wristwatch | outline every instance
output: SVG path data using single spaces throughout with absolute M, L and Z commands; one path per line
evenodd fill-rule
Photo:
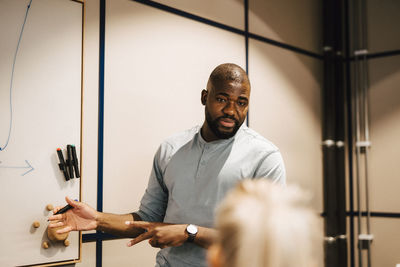
M 192 224 L 188 224 L 186 228 L 186 232 L 188 233 L 188 237 L 187 241 L 189 242 L 193 242 L 197 234 L 198 230 L 197 226 Z

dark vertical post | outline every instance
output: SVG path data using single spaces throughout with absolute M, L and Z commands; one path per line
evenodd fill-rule
M 249 12 L 249 0 L 244 0 L 244 14 L 245 32 L 245 56 L 246 72 L 248 76 L 249 74 L 249 16 L 248 18 Z M 248 111 L 247 116 L 246 125 L 249 126 L 249 113 Z
M 345 151 L 344 147 L 345 129 L 345 113 L 344 90 L 345 78 L 343 68 L 344 64 L 343 55 L 343 10 L 341 1 L 331 0 L 325 0 L 323 4 L 324 30 L 323 34 L 324 48 L 324 80 L 322 96 L 322 105 L 323 109 L 322 120 L 323 156 L 323 176 L 324 198 L 325 230 L 325 267 L 342 267 L 347 266 L 346 214 L 345 173 Z
M 346 78 L 344 68 L 345 64 L 344 55 L 344 20 L 345 16 L 344 9 L 344 1 L 335 1 L 335 15 L 336 19 L 335 42 L 336 42 L 335 47 L 336 54 L 335 61 L 335 75 L 336 79 L 335 98 L 336 113 L 335 114 L 335 128 L 336 148 L 335 165 L 336 169 L 337 195 L 336 199 L 337 203 L 337 235 L 339 238 L 337 239 L 338 251 L 339 266 L 347 266 L 347 247 L 346 214 L 346 180 L 345 157 L 345 130 L 346 126 L 345 107 L 345 80 Z
M 106 0 L 100 0 L 100 13 L 99 36 L 99 96 L 98 131 L 98 173 L 97 196 L 97 210 L 102 212 L 103 208 L 103 156 L 104 134 L 104 78 L 105 64 L 104 66 L 105 58 L 105 19 Z M 97 237 L 96 242 L 96 267 L 102 267 L 102 239 Z M 98 231 L 97 234 L 101 234 Z

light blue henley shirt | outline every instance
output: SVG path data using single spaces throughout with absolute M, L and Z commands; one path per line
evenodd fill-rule
M 160 146 L 154 158 L 153 167 L 147 188 L 141 202 L 138 214 L 143 221 L 161 222 L 181 224 L 193 224 L 206 227 L 213 227 L 216 207 L 226 194 L 230 190 L 241 180 L 247 178 L 266 178 L 279 183 L 285 184 L 286 178 L 284 164 L 278 148 L 265 138 L 243 124 L 234 137 L 210 142 L 206 142 L 201 135 L 199 126 L 175 135 L 165 140 Z M 195 244 L 186 242 L 181 246 L 162 249 L 157 254 L 157 266 L 187 267 L 192 266 L 207 266 L 206 259 L 206 250 Z

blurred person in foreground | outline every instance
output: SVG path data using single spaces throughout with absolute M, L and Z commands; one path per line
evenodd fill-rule
M 211 267 L 289 267 L 293 266 L 300 267 L 316 267 L 318 259 L 322 259 L 322 230 L 318 222 L 317 215 L 307 204 L 307 199 L 304 193 L 299 188 L 290 186 L 284 187 L 272 183 L 267 180 L 252 180 L 248 179 L 238 184 L 226 197 L 218 208 L 216 218 L 216 227 L 218 234 L 214 244 L 208 249 L 208 262 Z

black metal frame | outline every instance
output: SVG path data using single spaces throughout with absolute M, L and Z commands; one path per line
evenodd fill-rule
M 343 21 L 345 17 L 343 13 L 343 2 L 334 0 L 325 0 L 323 4 L 324 30 L 323 35 L 324 57 L 324 81 L 322 93 L 322 106 L 323 110 L 322 119 L 323 161 L 323 178 L 324 200 L 325 228 L 326 239 L 325 248 L 325 267 L 342 267 L 347 266 L 347 244 L 346 233 L 346 220 L 345 151 L 344 147 L 345 135 L 345 78 L 343 54 L 344 33 L 343 26 Z

